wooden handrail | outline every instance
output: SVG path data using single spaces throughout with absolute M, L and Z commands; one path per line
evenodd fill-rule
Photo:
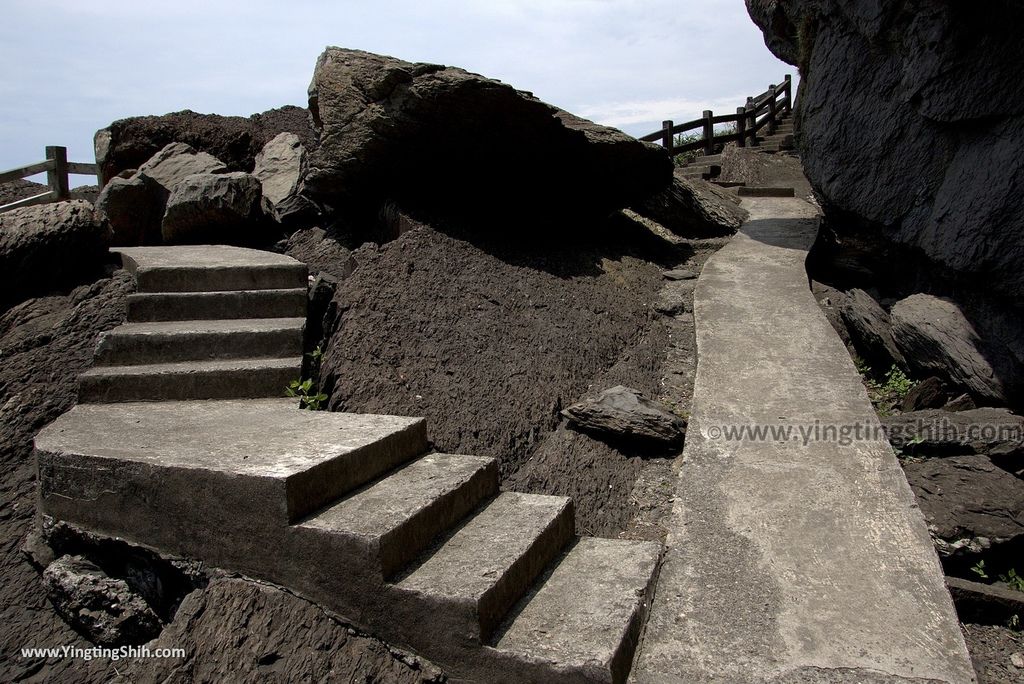
M 69 174 L 86 175 L 98 175 L 98 166 L 94 163 L 67 162 L 67 148 L 59 146 L 49 146 L 45 148 L 46 160 L 39 162 L 35 162 L 22 167 L 0 172 L 0 184 L 29 177 L 43 172 L 47 174 L 47 191 L 21 200 L 0 206 L 0 212 L 41 203 L 66 200 L 70 197 Z
M 755 142 L 759 132 L 766 127 L 772 133 L 779 120 L 792 113 L 792 77 L 787 74 L 781 84 L 771 84 L 765 92 L 747 99 L 746 106 L 738 107 L 736 113 L 716 116 L 709 109 L 699 118 L 676 125 L 672 120 L 664 121 L 661 130 L 639 137 L 642 142 L 660 142 L 669 152 L 671 156 L 684 152 L 702 149 L 708 154 L 713 154 L 718 145 L 734 141 L 743 148 L 749 142 Z M 703 131 L 701 139 L 681 145 L 674 144 L 677 135 L 698 129 Z M 736 131 L 719 135 L 714 134 L 714 125 L 735 124 Z

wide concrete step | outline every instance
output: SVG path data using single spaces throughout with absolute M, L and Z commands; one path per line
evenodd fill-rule
M 693 165 L 720 165 L 723 160 L 722 154 L 716 154 L 712 155 L 707 155 L 695 158 L 689 163 Z
M 289 382 L 300 377 L 302 361 L 301 356 L 273 359 L 265 358 L 175 362 L 171 363 L 93 367 L 79 376 L 79 403 L 92 403 L 143 401 L 254 398 L 282 397 Z
M 795 189 L 791 187 L 748 186 L 744 185 L 737 188 L 738 195 L 745 197 L 795 197 Z
M 393 587 L 395 609 L 400 615 L 405 639 L 415 647 L 436 640 L 432 633 L 445 632 L 450 639 L 480 643 L 487 640 L 512 606 L 521 598 L 544 569 L 571 539 L 574 533 L 574 511 L 571 499 L 563 497 L 503 492 L 431 552 Z
M 220 401 L 180 401 L 77 405 L 41 431 L 35 441 L 40 477 L 41 509 L 62 519 L 219 564 L 234 553 L 250 561 L 274 555 L 265 548 L 266 539 L 278 536 L 288 523 L 301 518 L 422 453 L 428 447 L 424 419 L 299 410 L 290 398 Z M 266 531 L 271 537 L 250 538 L 254 530 Z M 251 548 L 261 549 L 255 557 L 243 555 Z
M 216 292 L 178 292 L 134 293 L 127 297 L 127 321 L 132 322 L 143 322 L 222 319 L 273 318 L 305 317 L 307 305 L 307 287 L 287 289 L 243 290 Z
M 308 271 L 306 265 L 290 257 L 272 252 L 221 245 L 184 245 L 153 247 L 124 247 L 111 250 L 121 255 L 124 267 L 135 276 L 139 292 L 182 292 L 275 289 L 291 289 L 307 287 Z
M 96 348 L 95 365 L 99 366 L 168 363 L 181 361 L 250 358 L 286 358 L 301 356 L 305 318 L 261 318 L 255 319 L 201 320 L 173 321 L 125 324 L 101 335 Z
M 361 576 L 370 575 L 385 580 L 418 556 L 436 536 L 455 525 L 484 501 L 497 493 L 499 484 L 497 460 L 488 458 L 437 453 L 422 457 L 332 504 L 297 525 L 296 531 L 328 538 L 332 558 L 341 559 L 351 571 L 352 565 L 368 563 L 371 567 L 359 568 Z
M 496 641 L 495 647 L 502 655 L 520 663 L 518 670 L 530 672 L 529 681 L 557 683 L 586 681 L 614 684 L 626 681 L 651 599 L 661 552 L 660 543 L 628 540 L 581 538 L 523 601 Z

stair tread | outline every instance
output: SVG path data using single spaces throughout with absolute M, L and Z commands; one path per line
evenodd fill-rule
M 179 292 L 139 292 L 128 295 L 128 321 L 133 322 L 184 320 L 203 320 L 292 317 L 305 315 L 308 299 L 308 287 L 268 289 Z
M 247 358 L 183 361 L 178 362 L 128 365 L 94 366 L 82 373 L 80 377 L 90 377 L 114 375 L 148 375 L 169 373 L 196 372 L 194 373 L 266 368 L 279 369 L 295 367 L 297 371 L 301 367 L 302 357 L 287 357 L 285 358 Z
M 110 331 L 110 335 L 163 335 L 217 333 L 256 333 L 270 331 L 301 329 L 305 324 L 306 318 L 251 318 L 229 319 L 204 319 L 173 321 L 135 322 L 125 323 Z
M 571 500 L 565 497 L 504 492 L 471 519 L 418 567 L 396 584 L 400 589 L 428 595 L 441 596 L 454 601 L 478 601 L 504 576 L 505 570 L 527 553 L 539 535 L 568 510 L 571 514 Z
M 582 538 L 539 585 L 535 592 L 522 601 L 522 609 L 510 622 L 497 640 L 496 649 L 527 656 L 532 660 L 580 667 L 598 662 L 605 668 L 628 666 L 645 606 L 645 601 L 660 558 L 661 543 L 612 539 Z M 625 663 L 616 661 L 624 645 L 630 651 L 624 655 Z
M 429 454 L 410 463 L 364 489 L 322 510 L 300 523 L 300 527 L 329 531 L 338 530 L 369 538 L 381 537 L 396 529 L 415 514 L 445 494 L 456 490 L 480 471 L 496 463 L 495 459 L 467 455 Z

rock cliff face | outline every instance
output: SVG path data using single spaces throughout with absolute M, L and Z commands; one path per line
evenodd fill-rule
M 1017 72 L 1024 61 L 1024 45 L 1018 30 L 1024 23 L 1024 1 L 996 0 L 984 6 L 928 0 L 858 2 L 837 0 L 746 0 L 751 16 L 764 32 L 766 44 L 781 59 L 800 66 L 802 76 L 797 107 L 797 141 L 806 173 L 823 203 L 827 226 L 816 247 L 812 276 L 842 286 L 879 287 L 901 297 L 920 291 L 954 298 L 972 323 L 990 322 L 993 309 L 999 318 L 1021 320 L 1016 301 L 1024 292 L 1024 205 L 1019 200 L 1024 181 L 1024 83 Z

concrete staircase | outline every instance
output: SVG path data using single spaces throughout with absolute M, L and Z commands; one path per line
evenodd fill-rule
M 792 117 L 780 119 L 772 133 L 764 137 L 757 138 L 751 148 L 761 152 L 771 154 L 794 150 L 794 131 Z M 699 156 L 677 169 L 676 174 L 684 177 L 699 178 L 713 182 L 721 173 L 722 154 L 716 154 Z M 730 186 L 735 184 L 730 183 L 722 185 Z
M 299 377 L 306 266 L 280 255 L 223 247 L 120 249 L 125 266 L 135 274 L 140 290 L 129 302 L 129 322 L 106 335 L 97 343 L 97 366 L 82 376 L 82 402 L 43 430 L 36 439 L 41 513 L 75 525 L 282 584 L 334 611 L 365 630 L 422 654 L 462 682 L 622 682 L 627 678 L 650 600 L 662 549 L 658 543 L 575 537 L 573 502 L 559 497 L 500 491 L 497 461 L 469 455 L 430 453 L 425 421 L 418 418 L 301 411 L 293 400 L 278 398 L 289 380 Z

